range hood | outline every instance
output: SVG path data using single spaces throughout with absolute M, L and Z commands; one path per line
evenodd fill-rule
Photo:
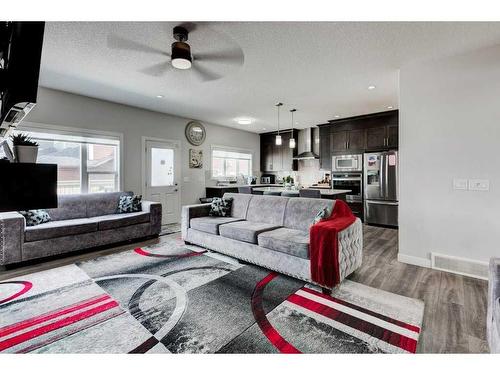
M 319 144 L 319 138 L 317 141 L 317 137 L 314 136 L 315 132 L 319 133 L 319 128 L 307 128 L 300 131 L 298 138 L 298 143 L 299 151 L 302 150 L 297 156 L 292 159 L 297 160 L 306 160 L 319 159 L 318 154 L 314 152 L 315 145 Z

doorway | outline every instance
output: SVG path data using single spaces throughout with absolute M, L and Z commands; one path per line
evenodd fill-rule
M 143 138 L 144 148 L 143 179 L 143 191 L 146 200 L 162 203 L 162 225 L 165 225 L 180 222 L 181 201 L 178 181 L 180 181 L 180 142 L 176 141 L 151 139 Z

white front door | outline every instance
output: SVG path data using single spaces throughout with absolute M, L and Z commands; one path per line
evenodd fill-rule
M 180 179 L 180 156 L 179 143 L 172 141 L 158 141 L 146 140 L 145 155 L 146 180 L 145 181 L 145 195 L 147 200 L 158 202 L 162 203 L 162 225 L 180 222 L 180 196 L 178 182 Z

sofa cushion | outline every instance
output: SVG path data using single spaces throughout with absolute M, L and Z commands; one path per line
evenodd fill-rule
M 241 221 L 220 225 L 219 228 L 220 235 L 224 237 L 246 242 L 257 244 L 257 237 L 260 233 L 278 228 L 279 226 L 271 224 L 259 222 Z
M 120 196 L 117 209 L 117 213 L 133 213 L 142 211 L 142 195 L 129 195 L 125 194 Z
M 208 217 L 202 217 L 194 218 L 190 220 L 190 227 L 203 232 L 210 233 L 218 235 L 219 233 L 219 225 L 243 220 L 244 219 L 229 217 L 222 217 L 210 216 Z
M 56 208 L 46 210 L 50 216 L 52 221 L 56 221 L 74 219 L 87 217 L 87 206 L 86 202 L 85 195 L 80 194 L 76 195 L 58 195 L 58 207 Z
M 229 193 L 225 193 L 223 198 L 233 198 L 231 210 L 231 217 L 240 218 L 246 219 L 248 207 L 251 200 L 253 196 L 251 194 Z
M 328 199 L 295 198 L 289 198 L 284 217 L 284 227 L 304 231 L 309 231 L 310 226 L 313 225 L 315 217 L 319 211 L 326 207 L 328 212 L 332 213 L 333 206 L 335 201 Z
M 98 221 L 98 230 L 105 230 L 118 228 L 147 222 L 150 221 L 150 212 L 136 212 L 132 213 L 127 213 L 107 215 L 95 217 L 93 218 Z
M 84 195 L 87 202 L 87 217 L 91 218 L 92 217 L 114 214 L 118 212 L 118 204 L 121 196 L 126 195 L 133 195 L 132 192 L 114 192 L 112 193 L 98 193 L 88 194 Z
M 37 210 L 21 211 L 19 213 L 23 216 L 24 216 L 26 224 L 27 227 L 39 225 L 51 221 L 51 218 L 47 211 L 42 209 Z
M 86 233 L 98 231 L 98 223 L 96 220 L 85 218 L 79 218 L 77 219 L 71 219 L 67 220 L 53 221 L 35 226 L 31 227 L 26 227 L 25 232 L 25 241 L 30 242 L 60 237 L 76 235 Z
M 277 196 L 259 196 L 255 195 L 250 201 L 246 218 L 250 222 L 273 224 L 279 227 L 283 225 L 285 210 L 287 203 L 290 198 Z M 315 215 L 318 210 L 316 210 L 314 214 Z
M 309 259 L 309 232 L 286 228 L 279 228 L 271 231 L 264 232 L 258 235 L 258 244 L 262 247 L 305 259 Z
M 233 199 L 232 197 L 222 197 L 224 198 L 214 197 L 211 203 L 210 209 L 209 216 L 218 217 L 230 217 L 231 215 L 231 210 Z

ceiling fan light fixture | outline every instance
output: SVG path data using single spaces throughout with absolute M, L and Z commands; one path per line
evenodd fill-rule
M 187 43 L 179 41 L 172 43 L 172 48 L 171 59 L 172 65 L 174 68 L 183 70 L 190 69 L 192 65 L 192 58 L 190 50 L 190 46 Z

